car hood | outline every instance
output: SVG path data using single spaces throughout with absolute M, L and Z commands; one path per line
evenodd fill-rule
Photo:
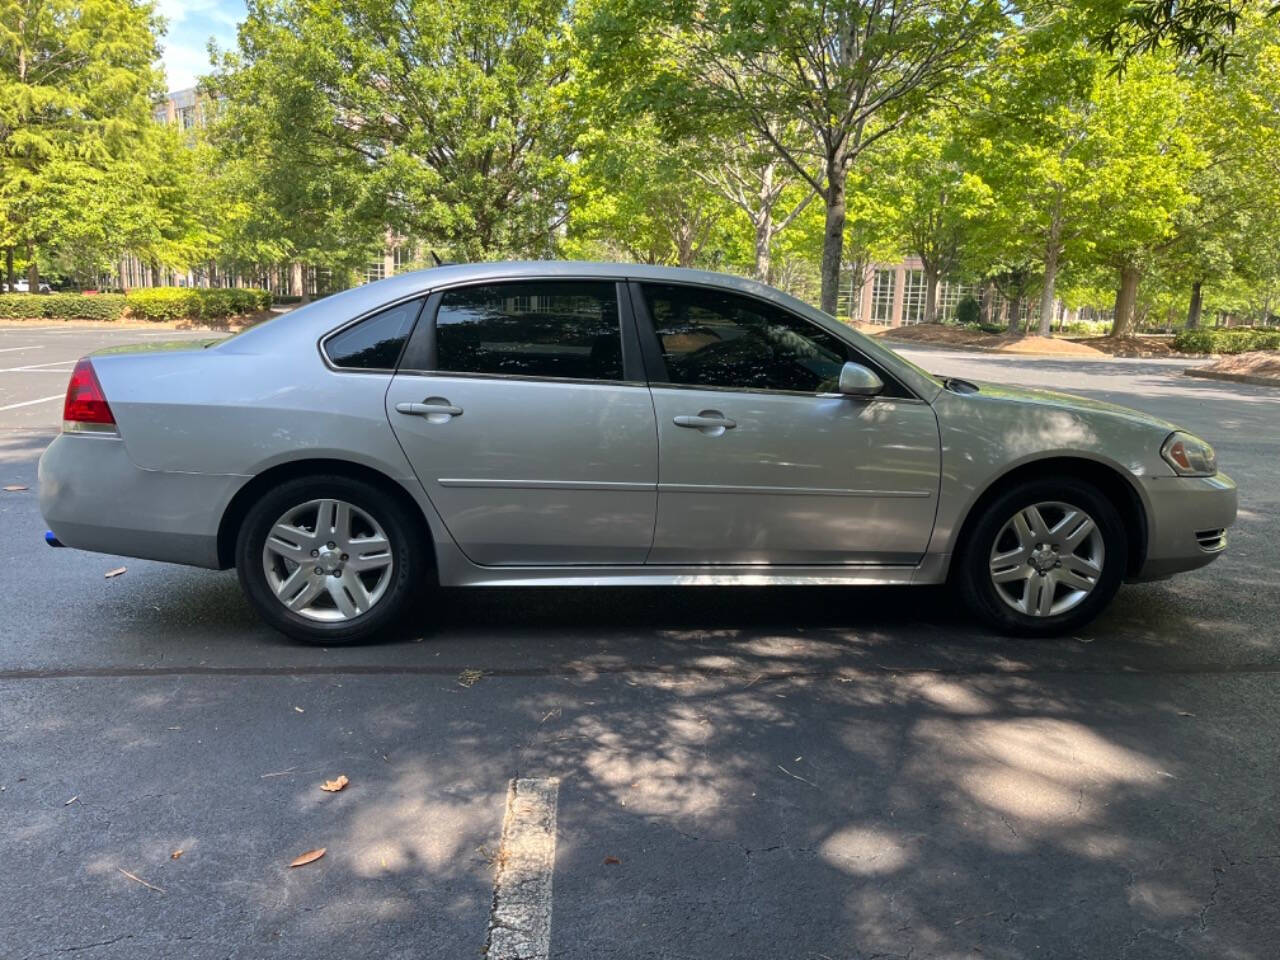
M 1068 411 L 1086 416 L 1097 415 L 1120 418 L 1130 422 L 1166 432 L 1171 432 L 1179 428 L 1170 422 L 1134 409 L 1106 402 L 1059 392 L 980 381 L 972 381 L 979 389 L 977 395 L 985 398 L 1046 408 Z

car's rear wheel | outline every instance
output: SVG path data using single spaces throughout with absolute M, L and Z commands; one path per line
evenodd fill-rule
M 425 546 L 411 515 L 399 501 L 373 485 L 341 475 L 292 479 L 269 491 L 247 512 L 236 542 L 236 566 L 241 585 L 263 619 L 290 637 L 314 644 L 342 644 L 372 639 L 393 624 L 403 613 L 426 576 Z
M 1088 482 L 1067 478 L 1025 481 L 1012 486 L 988 503 L 972 528 L 957 560 L 956 580 L 966 603 L 979 618 L 1002 632 L 1022 636 L 1052 636 L 1077 629 L 1095 618 L 1114 596 L 1121 583 L 1127 563 L 1127 538 L 1120 514 L 1104 493 Z

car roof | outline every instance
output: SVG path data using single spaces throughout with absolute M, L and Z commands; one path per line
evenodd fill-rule
M 794 308 L 806 308 L 804 303 L 780 291 L 750 279 L 723 273 L 666 266 L 626 263 L 559 260 L 555 261 L 504 261 L 450 264 L 408 272 L 348 290 L 328 298 L 323 303 L 341 303 L 342 311 L 351 318 L 385 304 L 416 294 L 456 285 L 476 282 L 531 279 L 574 279 L 633 280 L 704 285 L 734 290 L 784 303 Z
M 506 261 L 448 264 L 404 273 L 333 294 L 226 341 L 226 348 L 233 351 L 267 349 L 275 339 L 318 338 L 347 322 L 396 302 L 444 288 L 470 283 L 541 279 L 582 279 L 625 280 L 690 284 L 733 291 L 771 301 L 858 340 L 862 350 L 875 356 L 920 393 L 936 392 L 937 382 L 901 358 L 805 302 L 755 280 L 730 274 L 676 267 L 629 263 L 558 260 L 554 261 Z

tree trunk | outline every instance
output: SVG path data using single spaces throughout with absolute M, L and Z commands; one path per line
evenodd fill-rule
M 5 260 L 6 276 L 6 292 L 13 292 L 16 277 L 15 276 L 13 247 L 11 246 L 6 248 Z
M 820 305 L 822 310 L 833 316 L 836 314 L 843 249 L 844 233 L 846 221 L 846 170 L 843 162 L 839 160 L 829 160 L 827 173 L 828 187 L 825 199 L 826 203 L 825 225 L 821 263 L 821 282 Z
M 939 278 L 937 268 L 927 263 L 923 263 L 923 271 L 925 283 L 925 305 L 923 323 L 937 323 L 937 298 Z
M 754 260 L 753 276 L 762 283 L 769 283 L 772 266 L 771 262 L 772 218 L 767 215 L 762 215 L 761 222 L 758 222 L 755 231 Z
M 28 293 L 39 293 L 39 272 L 37 260 L 33 251 L 29 251 L 28 256 L 27 276 L 28 282 Z
M 1059 251 L 1056 242 L 1052 242 L 1046 250 L 1043 285 L 1040 302 L 1039 327 L 1039 335 L 1043 337 L 1050 337 L 1052 333 L 1053 307 L 1055 296 L 1056 275 L 1058 270 Z
M 299 268 L 301 280 L 301 297 L 300 304 L 305 305 L 311 302 L 310 278 L 312 269 L 304 265 L 300 265 Z
M 1008 325 L 1008 332 L 1012 334 L 1017 334 L 1021 333 L 1021 308 L 1022 298 L 1020 294 L 1007 302 L 1006 308 L 1008 311 L 1007 315 Z
M 677 266 L 688 269 L 694 265 L 695 254 L 693 232 L 687 224 L 682 226 L 677 239 Z
M 1111 337 L 1126 337 L 1132 335 L 1136 302 L 1136 297 L 1140 275 L 1139 269 L 1133 265 L 1125 265 L 1120 272 L 1120 283 L 1116 297 L 1113 326 Z
M 1202 311 L 1202 281 L 1196 280 L 1192 286 L 1191 296 L 1186 323 L 1187 329 L 1194 329 L 1199 328 Z

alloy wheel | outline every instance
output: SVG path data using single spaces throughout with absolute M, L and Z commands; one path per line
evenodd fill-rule
M 1046 501 L 1022 508 L 1006 522 L 995 539 L 989 558 L 989 573 L 997 594 L 1006 605 L 1024 615 L 1041 618 L 1063 614 L 1079 606 L 1093 591 L 1101 578 L 1105 557 L 1104 540 L 1099 526 L 1087 512 L 1077 506 L 1057 501 Z
M 282 606 L 307 619 L 325 622 L 348 621 L 369 611 L 384 596 L 391 582 L 394 564 L 390 540 L 377 520 L 369 512 L 340 499 L 318 499 L 299 504 L 284 512 L 268 530 L 261 556 L 267 582 Z

